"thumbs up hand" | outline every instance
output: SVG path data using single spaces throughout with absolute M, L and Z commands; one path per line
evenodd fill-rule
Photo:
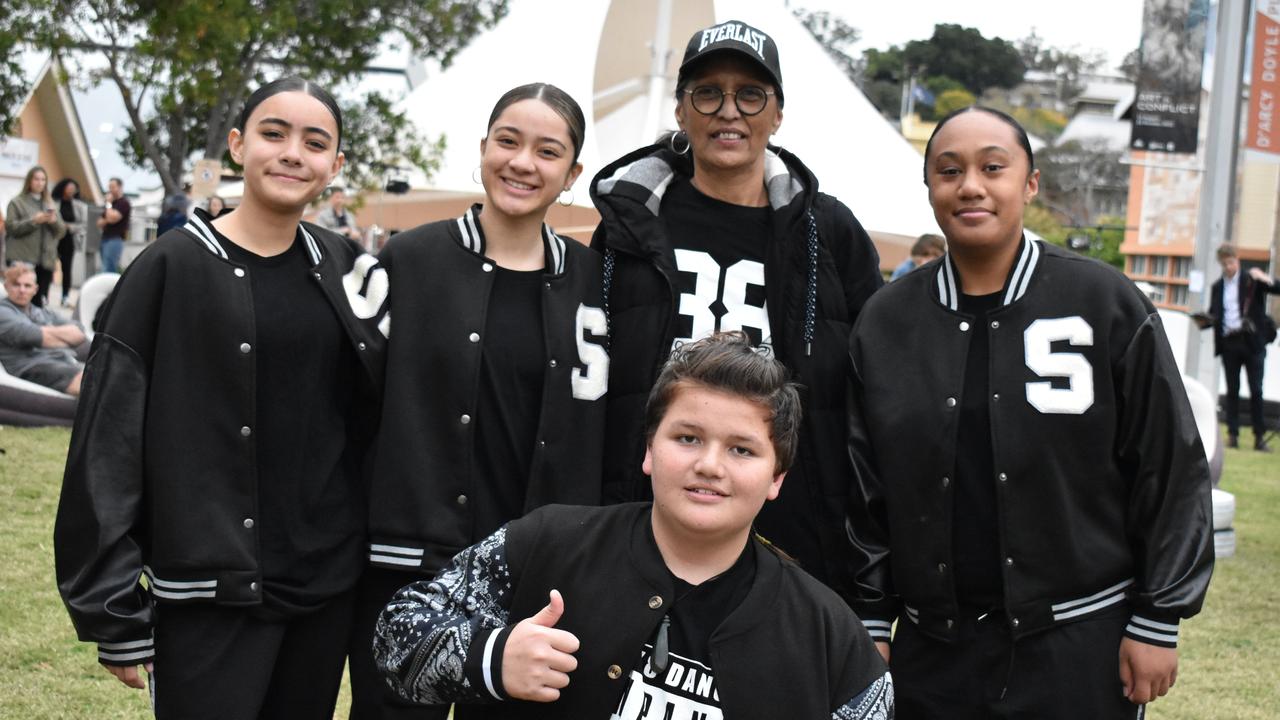
M 518 623 L 509 634 L 503 650 L 502 665 L 502 683 L 507 694 L 512 698 L 542 702 L 553 702 L 559 698 L 561 689 L 569 684 L 568 674 L 577 668 L 577 660 L 572 656 L 579 648 L 579 641 L 572 633 L 554 628 L 564 613 L 564 601 L 559 591 L 552 589 L 549 594 L 549 603 L 535 615 Z

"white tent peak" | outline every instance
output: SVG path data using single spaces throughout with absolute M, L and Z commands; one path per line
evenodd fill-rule
M 821 189 L 846 203 L 870 232 L 909 238 L 937 230 L 921 178 L 921 156 L 874 107 L 779 0 L 594 0 L 569 3 L 512 3 L 507 17 L 460 52 L 448 68 L 430 73 L 404 100 L 405 110 L 427 137 L 445 136 L 447 145 L 441 167 L 429 185 L 441 191 L 480 192 L 471 175 L 479 159 L 479 146 L 492 105 L 509 88 L 529 82 L 550 82 L 582 103 L 587 119 L 587 138 L 580 158 L 585 170 L 575 192 L 575 204 L 590 205 L 586 185 L 594 174 L 620 155 L 655 141 L 654 116 L 658 131 L 675 129 L 673 93 L 676 73 L 688 39 L 698 29 L 729 20 L 741 20 L 771 35 L 778 45 L 786 100 L 783 123 L 773 142 L 795 153 L 817 175 Z M 670 27 L 666 34 L 654 33 L 661 17 Z M 660 97 L 661 105 L 655 112 L 649 98 Z M 662 58 L 654 58 L 654 48 L 667 50 Z M 564 4 L 563 13 L 547 6 Z

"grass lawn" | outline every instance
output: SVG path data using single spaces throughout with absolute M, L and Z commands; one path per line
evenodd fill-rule
M 53 576 L 52 529 L 68 435 L 65 429 L 24 429 L 0 426 L 0 513 L 9 536 L 7 557 L 0 569 L 0 673 L 9 680 L 0 687 L 0 718 L 146 718 L 151 716 L 146 694 L 123 687 L 98 666 L 92 645 L 77 642 L 55 588 Z M 1219 562 L 1203 613 L 1183 625 L 1179 681 L 1170 696 L 1152 705 L 1146 717 L 1159 720 L 1272 719 L 1280 710 L 1280 549 L 1280 455 L 1263 455 L 1247 450 L 1228 450 L 1222 488 L 1237 495 L 1237 556 Z M 348 696 L 344 687 L 336 717 L 345 718 Z

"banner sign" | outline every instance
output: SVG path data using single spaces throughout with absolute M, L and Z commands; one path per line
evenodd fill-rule
M 1203 58 L 1208 27 L 1209 0 L 1146 0 L 1144 7 L 1143 32 L 1140 48 L 1140 63 L 1129 145 L 1132 149 L 1176 153 L 1195 153 L 1197 143 Z
M 39 152 L 39 144 L 35 141 L 0 136 L 0 176 L 24 178 L 31 167 L 38 164 Z
M 1258 0 L 1256 4 L 1255 27 L 1252 50 L 1253 56 L 1250 87 L 1250 96 L 1246 128 L 1246 147 L 1267 153 L 1280 154 L 1280 107 L 1276 107 L 1280 99 L 1280 0 Z

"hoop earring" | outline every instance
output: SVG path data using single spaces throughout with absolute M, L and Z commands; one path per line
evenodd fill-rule
M 557 202 L 562 206 L 568 207 L 572 205 L 575 199 L 575 195 L 572 188 L 567 188 L 559 194 Z M 569 193 L 569 199 L 567 202 L 563 199 L 565 191 Z
M 679 131 L 670 135 L 668 143 L 671 151 L 679 155 L 686 155 L 689 151 L 691 147 L 691 143 L 684 131 Z M 682 140 L 684 144 L 683 149 L 677 149 L 677 140 Z
M 471 178 L 472 176 L 473 183 L 478 184 L 482 184 L 482 180 L 480 175 L 481 171 L 480 166 L 476 166 L 473 170 Z

